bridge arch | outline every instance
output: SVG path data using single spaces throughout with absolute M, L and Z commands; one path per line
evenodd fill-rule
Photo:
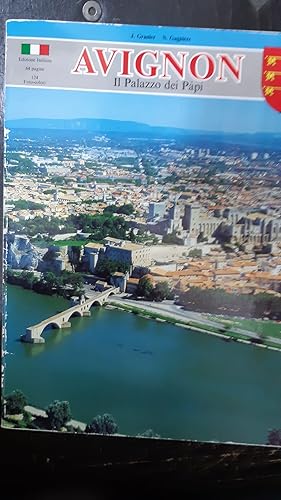
M 73 311 L 69 316 L 65 315 L 65 320 L 66 322 L 70 321 L 71 318 L 75 317 L 79 316 L 77 317 L 82 317 L 83 315 L 81 311 L 79 310 L 75 310 L 77 311 Z
M 96 299 L 90 304 L 90 308 L 92 308 L 93 306 L 97 307 L 95 306 L 100 306 L 98 307 L 102 306 L 102 301 L 101 301 L 97 299 Z
M 61 326 L 58 322 L 52 321 L 51 322 L 46 324 L 42 329 L 40 335 L 42 335 L 46 330 L 51 329 L 60 329 L 61 327 Z
M 27 328 L 25 335 L 21 337 L 24 342 L 37 343 L 44 343 L 45 341 L 42 335 L 45 331 L 51 328 L 56 329 L 67 328 L 71 326 L 70 319 L 75 316 L 90 316 L 90 309 L 94 306 L 102 306 L 108 297 L 119 293 L 120 291 L 119 287 L 112 287 L 104 291 L 96 294 L 90 298 L 87 298 L 82 302 L 64 311 L 58 312 L 53 316 L 48 318 L 48 319 Z

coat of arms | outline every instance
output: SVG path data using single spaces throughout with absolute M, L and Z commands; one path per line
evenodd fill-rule
M 263 64 L 262 83 L 263 93 L 268 103 L 277 111 L 281 112 L 281 48 L 265 48 L 264 51 Z

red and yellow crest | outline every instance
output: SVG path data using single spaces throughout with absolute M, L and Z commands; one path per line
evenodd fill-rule
M 262 86 L 264 95 L 268 103 L 277 111 L 281 112 L 281 48 L 265 48 L 264 51 L 263 63 L 263 67 Z

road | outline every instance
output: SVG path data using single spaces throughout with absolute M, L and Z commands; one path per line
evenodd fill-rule
M 171 301 L 167 301 L 160 303 L 158 303 L 140 300 L 134 300 L 125 298 L 125 296 L 119 295 L 120 296 L 109 297 L 106 302 L 108 303 L 113 302 L 118 302 L 132 306 L 136 307 L 140 307 L 148 311 L 153 312 L 159 312 L 162 314 L 175 320 L 182 320 L 189 321 L 187 320 L 197 321 L 207 326 L 211 326 L 217 328 L 223 328 L 221 323 L 210 320 L 203 316 L 203 314 L 193 311 L 183 310 L 182 307 L 175 304 Z
M 182 309 L 181 307 L 173 303 L 173 301 L 165 301 L 161 303 L 149 302 L 150 301 L 128 299 L 126 294 L 116 296 L 107 298 L 107 303 L 114 302 L 120 302 L 120 304 L 127 304 L 134 307 L 139 307 L 145 309 L 150 312 L 158 312 L 175 320 L 194 321 L 206 326 L 206 330 L 210 326 L 220 329 L 224 327 L 222 323 L 207 319 L 202 313 Z M 247 337 L 250 339 L 260 339 L 259 334 L 241 328 L 237 328 L 231 328 L 231 332 L 235 333 L 239 336 Z M 275 337 L 267 336 L 266 337 L 267 342 L 274 344 L 278 347 L 281 346 L 281 340 Z M 227 329 L 225 333 L 227 334 Z
M 218 329 L 222 329 L 224 325 L 220 322 L 208 319 L 203 313 L 188 310 L 184 310 L 181 306 L 177 305 L 171 300 L 167 300 L 163 302 L 159 303 L 141 300 L 129 299 L 127 293 L 116 295 L 109 297 L 106 301 L 106 303 L 114 303 L 126 304 L 135 307 L 143 308 L 149 312 L 156 313 L 158 312 L 176 321 L 184 320 L 187 321 L 194 321 L 206 326 L 206 330 L 209 327 L 213 327 Z M 239 336 L 247 337 L 249 339 L 260 339 L 259 335 L 255 332 L 253 332 L 240 328 L 231 327 L 231 331 Z M 266 336 L 266 341 L 274 344 L 278 347 L 281 346 L 281 339 L 275 338 L 277 337 Z M 85 285 L 86 296 L 90 298 L 96 293 L 93 289 L 93 285 Z M 227 329 L 225 333 L 227 334 Z

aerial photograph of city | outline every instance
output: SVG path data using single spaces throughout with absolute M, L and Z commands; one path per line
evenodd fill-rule
M 4 389 L 2 400 L 2 427 L 172 439 L 267 444 L 281 444 L 281 386 L 280 381 L 281 335 L 281 116 L 263 100 L 240 100 L 25 88 L 6 88 L 5 151 L 5 281 L 6 307 Z

